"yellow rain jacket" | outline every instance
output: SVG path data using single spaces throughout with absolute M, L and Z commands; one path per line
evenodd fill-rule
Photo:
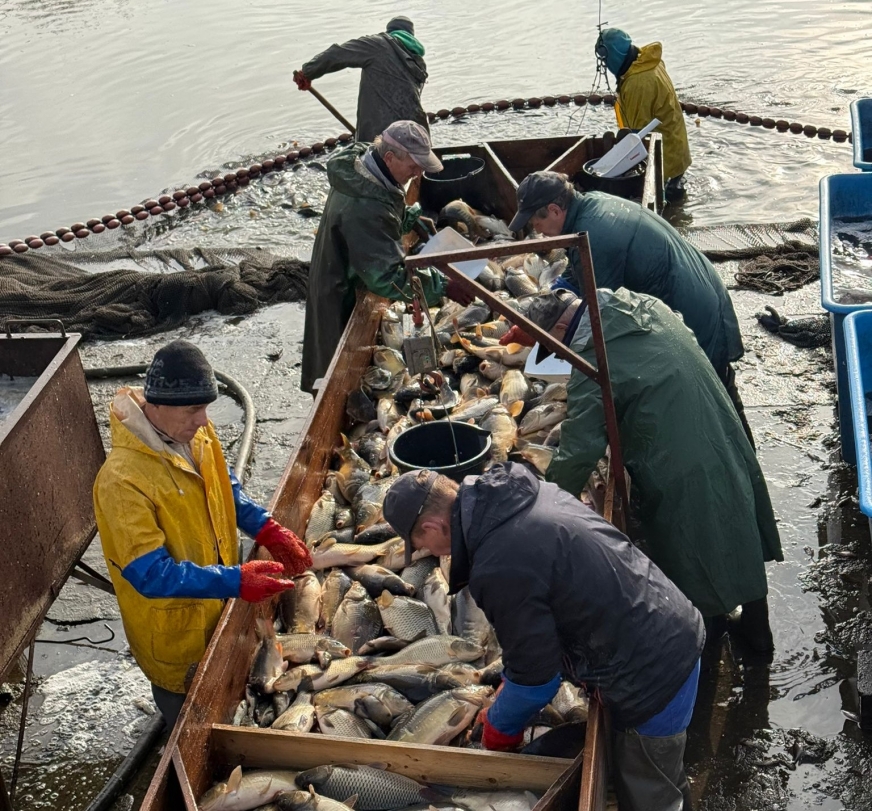
M 681 176 L 692 163 L 683 114 L 675 90 L 662 61 L 662 44 L 657 42 L 642 47 L 637 58 L 619 80 L 615 109 L 618 126 L 637 130 L 643 128 L 655 117 L 662 123 L 655 129 L 663 136 L 664 174 L 666 179 Z
M 164 546 L 175 562 L 189 561 L 199 566 L 238 565 L 238 540 L 233 492 L 225 459 L 212 423 L 198 431 L 190 445 L 199 473 L 183 457 L 167 449 L 142 412 L 142 389 L 122 388 L 110 408 L 112 449 L 97 477 L 93 490 L 97 524 L 106 562 L 116 593 L 131 652 L 149 680 L 165 690 L 184 694 L 188 668 L 200 661 L 219 619 L 224 604 L 222 599 L 176 598 L 151 598 L 141 595 L 124 577 L 121 571 L 133 561 Z

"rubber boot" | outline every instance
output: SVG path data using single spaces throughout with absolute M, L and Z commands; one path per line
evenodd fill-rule
M 758 600 L 743 604 L 741 613 L 738 620 L 730 620 L 730 634 L 739 637 L 748 648 L 757 653 L 770 653 L 774 651 L 774 642 L 769 620 L 767 597 Z

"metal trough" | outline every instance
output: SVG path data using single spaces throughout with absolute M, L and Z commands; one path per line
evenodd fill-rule
M 79 334 L 37 334 L 7 335 L 0 338 L 0 376 L 37 378 L 5 420 L 0 416 L 0 564 L 4 584 L 0 592 L 0 616 L 5 617 L 0 630 L 0 678 L 4 677 L 34 634 L 71 571 L 96 532 L 91 487 L 105 456 L 77 347 Z

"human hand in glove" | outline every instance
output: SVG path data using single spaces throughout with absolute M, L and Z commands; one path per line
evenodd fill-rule
M 255 560 L 240 565 L 240 584 L 239 597 L 248 602 L 259 602 L 269 598 L 283 591 L 294 588 L 294 583 L 290 580 L 277 579 L 271 576 L 282 573 L 284 567 L 277 561 Z
M 450 299 L 464 306 L 471 304 L 476 295 L 471 291 L 462 283 L 454 279 L 449 279 L 445 289 L 445 295 Z
M 297 85 L 299 90 L 306 91 L 311 89 L 311 81 L 304 75 L 302 71 L 296 70 L 293 74 L 293 80 Z
M 493 751 L 513 751 L 519 748 L 523 742 L 524 734 L 523 730 L 514 734 L 506 734 L 501 732 L 491 725 L 487 716 L 487 709 L 482 709 L 477 717 L 476 724 L 481 724 L 482 730 L 481 742 L 485 749 Z
M 294 576 L 300 574 L 312 565 L 311 555 L 305 544 L 291 531 L 270 517 L 255 537 L 256 542 L 266 548 L 275 560 L 284 566 L 284 572 L 286 576 Z
M 506 346 L 512 343 L 517 343 L 523 346 L 531 347 L 535 345 L 536 341 L 526 333 L 518 326 L 512 326 L 510 330 L 499 340 L 499 345 Z

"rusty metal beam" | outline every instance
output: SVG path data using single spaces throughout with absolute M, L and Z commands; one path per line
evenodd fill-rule
M 509 256 L 532 252 L 544 253 L 557 248 L 567 248 L 576 246 L 578 241 L 578 234 L 569 235 L 516 242 L 490 243 L 464 250 L 409 256 L 405 259 L 405 266 L 407 270 L 415 270 L 447 263 Z
M 485 245 L 465 250 L 406 257 L 405 264 L 407 271 L 434 266 L 451 278 L 458 281 L 471 290 L 483 301 L 513 324 L 519 326 L 530 336 L 598 384 L 602 392 L 608 442 L 611 456 L 611 465 L 621 505 L 625 508 L 629 503 L 627 481 L 624 469 L 616 411 L 610 382 L 606 349 L 596 291 L 595 275 L 586 231 L 580 233 L 537 240 Z M 532 251 L 541 252 L 570 247 L 578 248 L 580 257 L 585 297 L 590 315 L 592 335 L 598 367 L 593 366 L 562 342 L 558 340 L 488 290 L 453 267 L 450 263 L 515 255 Z

